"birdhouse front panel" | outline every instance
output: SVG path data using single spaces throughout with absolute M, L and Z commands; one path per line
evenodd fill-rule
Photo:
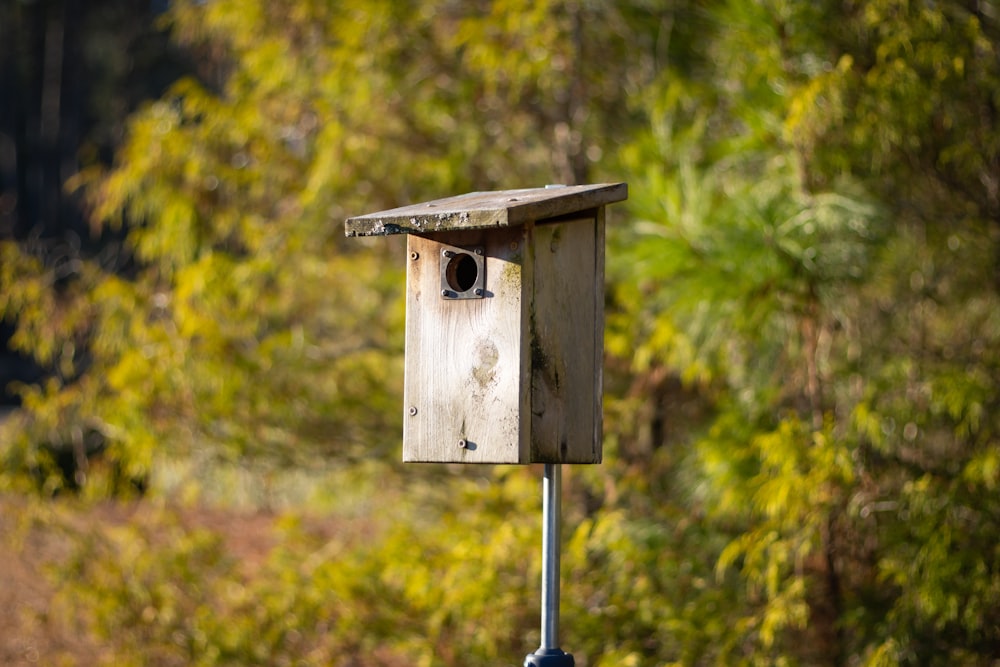
M 522 329 L 523 310 L 522 285 L 523 279 L 524 227 L 495 230 L 454 231 L 427 236 L 408 236 L 405 379 L 404 384 L 404 462 L 524 463 L 528 453 L 519 433 L 529 427 L 522 405 L 526 404 L 528 359 L 524 352 L 528 333 Z

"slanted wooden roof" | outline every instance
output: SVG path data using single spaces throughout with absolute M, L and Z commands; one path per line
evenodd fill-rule
M 520 225 L 529 222 L 567 215 L 627 199 L 627 187 L 625 183 L 549 187 L 472 193 L 350 218 L 345 223 L 346 236 L 369 236 L 405 233 L 420 234 L 466 229 L 477 229 Z

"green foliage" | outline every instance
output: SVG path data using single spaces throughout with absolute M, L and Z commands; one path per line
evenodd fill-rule
M 152 472 L 232 466 L 279 475 L 342 462 L 357 478 L 327 491 L 331 517 L 377 516 L 368 530 L 326 528 L 290 509 L 279 539 L 251 573 L 236 567 L 219 536 L 186 527 L 170 514 L 73 538 L 72 568 L 57 573 L 65 613 L 108 644 L 108 664 L 499 664 L 525 654 L 536 640 L 537 487 L 531 470 L 397 471 L 389 463 L 399 438 L 402 318 L 400 245 L 340 239 L 344 216 L 458 191 L 588 180 L 627 180 L 632 194 L 609 224 L 606 464 L 568 474 L 563 643 L 584 665 L 986 664 L 998 658 L 1000 358 L 1000 132 L 1000 28 L 994 3 L 932 2 L 532 2 L 174 2 L 166 20 L 179 43 L 198 57 L 203 69 L 133 116 L 113 170 L 81 176 L 98 225 L 125 225 L 136 265 L 120 276 L 84 262 L 69 279 L 9 244 L 2 246 L 0 313 L 18 324 L 14 342 L 54 371 L 46 384 L 21 388 L 26 409 L 3 424 L 2 487 L 60 490 L 54 455 L 100 437 L 106 463 L 87 469 L 83 493 L 104 498 Z
M 291 515 L 269 522 L 267 531 L 254 533 L 266 543 L 247 552 L 246 539 L 233 530 L 222 530 L 225 536 L 183 523 L 175 509 L 142 511 L 142 520 L 122 525 L 105 525 L 81 534 L 70 519 L 53 522 L 73 538 L 74 552 L 50 574 L 59 590 L 56 616 L 102 642 L 105 664 L 400 664 L 492 665 L 522 651 L 527 628 L 538 621 L 523 603 L 531 591 L 527 574 L 537 575 L 539 554 L 532 541 L 538 528 L 524 503 L 523 473 L 491 487 L 471 485 L 454 491 L 458 509 L 421 517 L 422 508 L 377 522 L 352 520 L 332 515 L 323 520 Z M 497 527 L 492 517 L 495 512 L 516 512 L 518 519 Z M 232 543 L 242 543 L 237 556 L 230 555 Z
M 735 568 L 748 586 L 742 621 L 754 664 L 840 662 L 974 664 L 993 655 L 991 622 L 972 621 L 959 609 L 982 615 L 992 601 L 996 550 L 978 542 L 997 530 L 988 493 L 998 431 L 987 407 L 996 395 L 996 199 L 967 194 L 966 182 L 992 182 L 998 155 L 988 99 L 997 91 L 996 26 L 954 4 L 869 3 L 857 6 L 725 3 L 716 10 L 727 21 L 707 47 L 718 63 L 711 92 L 682 71 L 650 100 L 651 124 L 623 156 L 631 174 L 634 227 L 618 231 L 610 261 L 618 311 L 609 315 L 609 351 L 630 359 L 634 387 L 653 388 L 650 396 L 622 407 L 625 418 L 680 419 L 684 429 L 667 446 L 692 446 L 701 468 L 687 492 L 732 539 L 717 559 L 719 583 Z M 947 156 L 969 148 L 976 154 L 957 168 Z M 955 135 L 949 122 L 961 116 L 968 125 Z M 975 571 L 985 576 L 973 585 L 959 573 Z M 976 94 L 966 87 L 970 77 L 982 83 Z M 662 379 L 672 374 L 683 384 L 673 388 Z M 907 25 L 888 31 L 888 16 Z M 957 74 L 974 61 L 975 75 Z M 981 137 L 972 144 L 958 135 Z
M 616 74 L 638 87 L 650 71 L 623 60 L 606 72 L 583 68 L 583 49 L 627 55 L 628 19 L 615 10 L 536 2 L 530 16 L 547 30 L 527 32 L 510 22 L 498 33 L 496 22 L 455 3 L 435 11 L 415 3 L 178 3 L 164 19 L 180 42 L 202 58 L 201 80 L 186 78 L 133 116 L 113 170 L 81 174 L 74 183 L 86 186 L 96 226 L 129 225 L 127 238 L 137 266 L 128 277 L 107 274 L 90 262 L 79 268 L 70 292 L 58 301 L 42 294 L 53 281 L 51 269 L 12 261 L 3 281 L 3 315 L 17 320 L 22 347 L 47 365 L 66 370 L 31 411 L 16 450 L 29 449 L 46 434 L 93 428 L 106 440 L 109 454 L 132 475 L 147 475 L 166 442 L 172 454 L 207 453 L 229 460 L 252 455 L 304 466 L 318 457 L 354 458 L 391 453 L 399 430 L 402 282 L 397 243 L 344 242 L 339 224 L 347 214 L 474 187 L 581 179 L 603 151 L 595 136 L 610 144 L 623 105 Z M 592 94 L 601 112 L 585 112 L 570 101 Z M 494 8 L 503 16 L 523 8 L 513 3 Z M 538 105 L 538 99 L 564 99 L 561 106 Z M 592 18 L 619 31 L 597 30 Z

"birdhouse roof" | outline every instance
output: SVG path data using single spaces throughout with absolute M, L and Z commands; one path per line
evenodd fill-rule
M 528 222 L 569 215 L 627 199 L 627 187 L 625 183 L 563 186 L 471 193 L 349 218 L 345 225 L 346 236 L 373 236 L 405 233 L 414 234 L 425 234 L 455 230 L 517 226 Z

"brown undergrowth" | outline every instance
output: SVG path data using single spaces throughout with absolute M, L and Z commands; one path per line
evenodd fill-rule
M 44 501 L 18 496 L 0 495 L 0 664 L 10 666 L 41 665 L 92 665 L 102 662 L 103 643 L 70 625 L 64 615 L 57 613 L 59 570 L 68 566 L 81 536 L 153 522 L 166 510 L 184 531 L 203 530 L 219 537 L 225 556 L 235 564 L 237 578 L 251 579 L 279 541 L 279 515 L 262 511 L 250 512 L 201 507 L 165 507 L 148 502 L 117 502 L 87 503 L 59 500 Z M 317 525 L 309 529 L 324 532 L 326 528 L 317 520 Z

